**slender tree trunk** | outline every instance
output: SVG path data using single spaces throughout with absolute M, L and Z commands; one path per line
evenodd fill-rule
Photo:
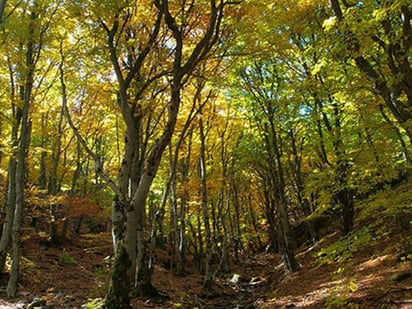
M 342 220 L 342 231 L 343 235 L 347 235 L 353 230 L 354 212 L 354 202 L 353 197 L 355 193 L 348 183 L 348 173 L 349 165 L 347 161 L 344 144 L 342 137 L 342 129 L 341 125 L 342 119 L 342 114 L 341 110 L 337 104 L 332 98 L 328 98 L 333 108 L 334 122 L 334 128 L 333 133 L 331 132 L 336 159 L 335 178 L 336 185 L 338 189 L 333 196 L 336 204 L 340 206 L 340 212 Z
M 178 212 L 178 205 L 176 189 L 176 175 L 174 175 L 171 185 L 170 190 L 171 191 L 170 198 L 170 218 L 171 216 L 170 225 L 170 233 L 169 242 L 170 254 L 169 252 L 170 260 L 170 266 L 172 270 L 176 265 L 176 260 L 178 252 L 178 242 L 179 244 L 178 235 L 178 221 L 179 217 Z M 176 171 L 176 166 L 174 168 Z
M 198 249 L 199 247 L 198 253 L 199 253 L 197 261 L 198 261 L 198 268 L 201 273 L 205 272 L 205 262 L 204 264 L 205 257 L 205 253 L 204 240 L 202 234 L 202 229 L 201 214 L 201 210 L 199 210 L 199 212 L 197 215 L 197 229 Z
M 301 169 L 302 162 L 301 159 L 301 154 L 299 154 L 297 145 L 296 136 L 292 130 L 288 133 L 291 141 L 293 158 L 293 162 L 291 162 L 291 169 L 293 172 L 294 180 L 296 188 L 296 193 L 297 199 L 302 210 L 306 218 L 310 216 L 312 213 L 310 208 L 310 204 L 307 198 L 303 197 L 304 187 L 304 182 Z M 307 224 L 311 238 L 311 240 L 314 244 L 319 238 L 319 233 L 313 220 L 309 220 Z M 301 143 L 303 145 L 303 139 Z
M 13 154 L 10 158 L 8 169 L 8 189 L 6 202 L 5 207 L 5 219 L 3 224 L 1 237 L 0 242 L 0 270 L 3 271 L 5 266 L 6 260 L 7 255 L 10 243 L 15 211 L 16 199 L 16 176 L 17 162 L 16 158 L 17 154 Z M 18 133 L 19 125 L 21 121 L 21 111 L 19 108 L 15 117 L 15 121 L 12 128 L 12 145 L 13 149 L 16 149 L 18 145 Z
M 296 248 L 296 241 L 291 228 L 288 215 L 285 188 L 284 171 L 282 159 L 282 148 L 281 140 L 276 129 L 273 117 L 274 115 L 272 110 L 269 116 L 269 126 L 266 131 L 269 132 L 268 143 L 272 149 L 269 149 L 271 166 L 270 167 L 271 182 L 273 186 L 272 191 L 274 204 L 275 202 L 276 211 L 278 242 L 279 248 L 285 268 L 286 272 L 294 272 L 299 268 L 296 260 L 294 251 Z
M 232 194 L 231 195 L 233 201 L 233 205 L 235 216 L 235 223 L 234 221 L 235 230 L 233 239 L 235 255 L 236 259 L 238 258 L 239 253 L 244 251 L 244 248 L 242 238 L 242 232 L 240 226 L 240 204 L 238 190 L 235 180 L 234 179 L 233 172 L 232 170 L 230 179 L 231 185 Z
M 154 258 L 154 254 L 153 250 L 156 246 L 157 232 L 158 228 L 160 227 L 169 194 L 175 184 L 176 178 L 177 167 L 179 158 L 179 152 L 182 144 L 186 136 L 186 134 L 194 118 L 193 113 L 194 109 L 193 108 L 190 114 L 180 135 L 175 147 L 173 157 L 172 155 L 171 146 L 170 149 L 169 157 L 170 165 L 170 173 L 166 183 L 162 198 L 161 207 L 157 210 L 152 222 L 151 239 L 151 246 L 150 267 L 152 267 L 152 261 Z M 189 140 L 187 160 L 190 160 L 191 139 L 192 133 L 192 129 L 189 132 Z M 172 205 L 174 205 L 174 194 L 172 191 Z M 181 216 L 185 215 L 181 211 Z M 172 213 L 172 218 L 174 218 Z M 183 174 L 183 178 L 185 177 Z M 188 163 L 187 168 L 188 170 Z
M 19 273 L 20 268 L 19 267 L 21 252 L 21 246 L 20 242 L 21 234 L 21 225 L 23 217 L 24 199 L 25 176 L 26 168 L 26 161 L 30 140 L 31 122 L 28 118 L 29 110 L 29 105 L 31 97 L 32 76 L 29 75 L 30 79 L 26 82 L 25 105 L 23 109 L 22 124 L 21 128 L 20 141 L 17 166 L 16 169 L 16 201 L 15 212 L 12 231 L 12 262 L 9 281 L 7 287 L 7 295 L 10 297 L 16 297 L 17 292 Z
M 48 193 L 51 195 L 56 195 L 59 189 L 58 182 L 58 169 L 62 150 L 61 147 L 61 143 L 63 131 L 63 121 L 65 108 L 67 99 L 66 88 L 62 78 L 62 102 L 58 120 L 57 134 L 53 151 L 52 156 L 52 167 L 50 171 L 50 175 Z
M 21 233 L 21 225 L 23 217 L 24 197 L 26 166 L 26 161 L 28 154 L 28 149 L 30 144 L 31 122 L 29 118 L 29 109 L 32 98 L 32 92 L 34 76 L 34 70 L 35 66 L 34 61 L 34 22 L 37 18 L 37 14 L 32 11 L 30 18 L 29 34 L 26 53 L 26 64 L 27 72 L 25 78 L 24 89 L 22 98 L 24 103 L 22 111 L 20 138 L 16 170 L 16 202 L 12 233 L 12 264 L 6 292 L 9 297 L 15 297 L 17 293 L 21 247 L 20 241 Z
M 188 205 L 189 197 L 189 191 L 185 188 L 182 193 L 180 202 L 179 219 L 179 225 L 177 231 L 178 232 L 177 243 L 176 250 L 177 248 L 177 263 L 176 268 L 177 274 L 184 275 L 185 262 L 186 240 L 186 213 Z M 189 180 L 189 171 L 191 155 L 192 141 L 192 130 L 190 130 L 188 136 L 187 146 L 186 151 L 186 156 L 181 159 L 180 167 L 181 173 L 181 183 L 186 184 Z
M 229 234 L 228 230 L 226 217 L 228 217 L 229 210 L 230 206 L 230 196 L 229 196 L 224 199 L 224 196 L 222 196 L 222 201 L 218 204 L 222 203 L 221 207 L 223 208 L 225 203 L 226 205 L 226 211 L 222 209 L 221 213 L 222 213 L 222 228 L 221 251 L 221 256 L 218 271 L 225 273 L 229 273 L 231 268 L 230 269 L 229 250 Z
M 6 196 L 5 211 L 5 220 L 2 227 L 2 233 L 0 241 L 0 271 L 4 270 L 7 255 L 11 239 L 11 235 L 14 218 L 16 199 L 16 178 L 17 160 L 19 141 L 19 132 L 22 116 L 22 109 L 17 106 L 16 101 L 16 87 L 13 70 L 9 62 L 9 70 L 11 90 L 11 106 L 13 113 L 13 122 L 11 132 L 11 138 L 12 154 L 10 157 L 8 166 L 7 187 L 8 188 Z M 19 95 L 20 99 L 24 97 L 23 87 L 20 87 Z
M 177 261 L 176 270 L 177 274 L 183 275 L 185 271 L 186 243 L 186 215 L 187 203 L 188 199 L 186 195 L 181 198 L 180 209 L 180 214 L 179 218 L 180 222 L 178 232 Z
M 205 242 L 206 246 L 205 251 L 205 259 L 204 263 L 205 267 L 205 273 L 203 285 L 207 290 L 211 287 L 213 279 L 212 264 L 211 266 L 212 258 L 212 235 L 210 226 L 208 206 L 207 180 L 206 167 L 206 160 L 205 137 L 202 117 L 202 113 L 199 118 L 199 127 L 201 148 L 200 151 L 200 168 L 201 186 L 202 208 L 203 221 L 205 230 Z
M 137 276 L 136 289 L 137 295 L 146 295 L 151 296 L 157 293 L 151 282 L 152 270 L 149 268 L 148 257 L 144 240 L 145 223 L 146 215 L 146 202 L 150 187 L 152 183 L 160 163 L 161 155 L 169 142 L 171 137 L 171 131 L 169 135 L 164 136 L 165 139 L 159 141 L 158 148 L 161 153 L 159 157 L 155 158 L 156 153 L 151 153 L 148 163 L 146 166 L 146 171 L 140 180 L 139 185 L 132 202 L 136 210 L 137 221 L 133 223 L 137 225 Z
M 284 204 L 280 205 L 278 204 L 277 210 L 278 228 L 277 233 L 278 231 L 278 236 L 279 250 L 281 254 L 284 264 L 286 272 L 293 272 L 298 269 L 298 265 L 296 260 L 294 251 L 296 247 L 295 239 L 294 238 L 291 230 L 287 212 Z
M 223 273 L 227 273 L 230 271 L 229 250 L 229 236 L 227 224 L 227 221 L 231 222 L 230 214 L 231 200 L 230 191 L 230 185 L 228 190 L 227 180 L 228 176 L 228 168 L 229 156 L 227 152 L 226 140 L 226 136 L 228 131 L 229 125 L 227 121 L 222 131 L 219 135 L 221 142 L 221 146 L 220 157 L 222 168 L 222 177 L 220 193 L 218 205 L 219 212 L 219 216 L 221 219 L 223 238 L 221 242 L 222 243 L 221 250 L 221 258 L 219 268 Z
M 274 202 L 270 196 L 268 191 L 265 195 L 267 196 L 266 199 L 265 207 L 266 217 L 268 224 L 269 251 L 273 252 L 277 252 L 279 251 L 278 238 L 278 233 L 277 231 L 278 229 L 275 218 L 275 211 Z
M 72 198 L 73 197 L 76 195 L 77 184 L 79 180 L 82 169 L 81 154 L 81 146 L 79 142 L 77 142 L 76 153 L 76 168 L 73 174 L 72 180 L 71 183 L 71 188 L 69 194 Z
M 46 163 L 47 153 L 44 149 L 46 148 L 46 122 L 48 117 L 47 114 L 49 113 L 42 113 L 41 116 L 41 143 L 40 145 L 42 149 L 40 156 L 40 173 L 38 181 L 40 190 L 45 190 L 46 188 L 47 182 L 47 178 Z
M 6 5 L 6 2 L 8 1 L 4 0 L 0 0 L 0 24 L 2 24 L 4 20 L 4 13 Z

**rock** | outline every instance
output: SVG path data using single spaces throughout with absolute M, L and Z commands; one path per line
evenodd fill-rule
M 238 283 L 240 277 L 241 276 L 237 274 L 233 274 L 232 278 L 230 280 L 231 283 L 236 284 Z
M 47 304 L 46 300 L 41 299 L 37 298 L 35 298 L 27 307 L 27 309 L 37 309 L 44 308 Z
M 243 276 L 239 274 L 233 274 L 233 275 L 229 281 L 234 284 L 244 283 L 248 283 L 250 280 L 250 279 Z

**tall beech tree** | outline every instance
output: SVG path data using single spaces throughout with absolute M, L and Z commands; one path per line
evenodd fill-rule
M 151 294 L 153 290 L 144 240 L 146 201 L 151 185 L 156 174 L 164 151 L 172 137 L 179 111 L 182 88 L 198 64 L 206 59 L 221 35 L 221 24 L 225 2 L 212 0 L 208 3 L 197 2 L 188 7 L 184 2 L 171 4 L 167 1 L 156 0 L 154 6 L 148 6 L 146 13 L 152 18 L 128 24 L 132 20 L 139 17 L 137 8 L 119 4 L 111 8 L 115 15 L 108 21 L 101 18 L 100 23 L 107 36 L 107 46 L 118 84 L 118 103 L 126 125 L 124 153 L 117 186 L 114 182 L 109 183 L 116 193 L 113 205 L 113 226 L 115 249 L 115 257 L 110 286 L 105 302 L 106 308 L 129 308 L 129 292 L 132 287 L 137 294 Z M 166 74 L 169 80 L 169 98 L 167 103 L 165 116 L 167 120 L 165 125 L 150 149 L 142 151 L 141 136 L 141 123 L 145 114 L 143 108 L 142 95 L 147 86 Z M 169 59 L 172 59 L 170 68 L 159 63 L 160 72 L 153 69 L 147 75 L 144 70 L 150 68 L 149 55 L 156 56 L 155 47 L 169 49 Z M 198 19 L 197 12 L 201 7 L 204 18 Z M 136 35 L 139 30 L 146 34 L 146 39 Z M 166 42 L 163 47 L 159 46 L 162 36 Z M 126 41 L 130 48 L 123 48 Z

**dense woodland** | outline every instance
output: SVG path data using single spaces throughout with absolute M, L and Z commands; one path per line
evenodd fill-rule
M 141 1 L 119 0 L 90 1 L 80 0 L 0 0 L 0 175 L 1 237 L 0 242 L 1 298 L 19 298 L 26 285 L 21 283 L 29 260 L 24 245 L 35 238 L 44 248 L 59 248 L 70 265 L 69 248 L 92 234 L 105 236 L 112 244 L 105 258 L 107 262 L 105 292 L 86 308 L 131 308 L 136 299 L 173 297 L 162 293 L 165 287 L 154 284 L 152 279 L 157 267 L 164 267 L 177 278 L 185 278 L 191 271 L 201 275 L 202 290 L 211 291 L 246 258 L 260 255 L 278 256 L 284 278 L 304 277 L 298 252 L 305 248 L 318 246 L 314 255 L 317 263 L 342 265 L 363 246 L 376 242 L 388 244 L 387 252 L 409 267 L 412 256 L 411 240 L 412 206 L 411 166 L 412 162 L 412 3 L 407 0 L 358 1 L 354 0 L 159 0 Z M 319 243 L 332 232 L 335 238 L 327 247 Z M 173 306 L 201 307 L 193 301 Z

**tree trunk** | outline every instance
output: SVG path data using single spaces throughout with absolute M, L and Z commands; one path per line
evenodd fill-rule
M 49 221 L 49 241 L 52 246 L 53 246 L 57 245 L 58 241 L 57 228 L 58 230 L 58 221 L 56 211 L 56 206 L 58 206 L 54 203 L 51 203 L 49 207 L 50 208 L 49 213 L 50 214 Z
M 66 106 L 67 96 L 64 82 L 62 82 L 62 100 L 61 109 L 59 115 L 57 131 L 57 134 L 53 151 L 52 156 L 52 167 L 50 171 L 50 177 L 49 181 L 48 194 L 53 195 L 57 194 L 59 190 L 58 173 L 58 169 L 62 150 L 61 149 L 61 142 L 63 131 L 63 123 L 64 113 Z
M 26 168 L 26 161 L 30 140 L 31 122 L 28 118 L 30 100 L 28 99 L 23 110 L 20 144 L 16 172 L 16 201 L 15 212 L 12 231 L 12 262 L 10 274 L 6 292 L 8 297 L 15 297 L 17 293 L 19 274 L 19 267 L 21 252 L 21 246 L 20 242 L 21 234 L 21 225 L 23 217 L 24 199 L 25 176 Z M 29 80 L 26 84 L 29 88 L 27 96 L 30 99 L 31 85 L 32 80 Z
M 128 309 L 132 308 L 130 304 L 129 292 L 130 290 L 130 281 L 124 279 L 129 277 L 127 274 L 130 267 L 130 259 L 124 246 L 123 245 L 122 240 L 116 244 L 116 252 L 114 258 L 114 263 L 113 268 L 110 279 L 110 287 L 105 299 L 103 308 L 110 309 Z M 120 235 L 117 236 L 121 239 Z
M 46 128 L 46 121 L 48 117 L 47 114 L 49 113 L 42 113 L 41 116 L 41 143 L 40 145 L 42 149 L 40 156 L 40 174 L 38 180 L 39 189 L 41 190 L 45 190 L 47 183 L 47 177 L 46 164 L 47 152 L 45 151 L 46 147 L 46 140 L 45 136 Z
M 262 181 L 264 198 L 265 208 L 265 214 L 268 225 L 268 230 L 267 228 L 268 236 L 268 242 L 269 240 L 268 249 L 271 252 L 278 252 L 279 249 L 277 235 L 277 226 L 275 218 L 275 204 L 272 197 L 270 192 L 271 188 L 270 189 L 269 181 L 262 175 Z
M 293 173 L 296 191 L 297 200 L 306 218 L 312 214 L 309 203 L 308 199 L 303 196 L 305 189 L 303 177 L 301 169 L 302 162 L 301 159 L 301 155 L 298 151 L 298 147 L 296 137 L 293 130 L 289 130 L 289 137 L 291 141 L 292 148 L 293 160 L 291 163 L 291 169 Z M 312 220 L 308 220 L 307 223 L 312 243 L 316 243 L 319 239 L 319 233 L 316 226 L 315 222 Z M 303 145 L 303 139 L 300 144 Z
M 203 220 L 205 231 L 205 258 L 204 262 L 205 268 L 205 273 L 203 285 L 207 290 L 211 287 L 213 279 L 212 264 L 211 266 L 212 258 L 212 237 L 209 219 L 208 202 L 207 186 L 207 182 L 205 150 L 205 137 L 202 116 L 200 113 L 199 122 L 200 142 L 201 146 L 200 153 L 200 172 L 201 184 L 202 210 Z
M 248 203 L 251 223 L 254 229 L 259 246 L 259 249 L 263 248 L 263 244 L 261 239 L 259 235 L 260 235 L 260 232 L 256 216 L 253 205 L 252 204 L 252 199 L 250 195 L 248 199 L 247 198 Z M 274 238 L 276 242 L 276 237 L 274 237 Z M 275 248 L 277 248 L 277 243 L 276 246 Z
M 5 0 L 0 0 L 0 24 L 3 24 L 4 18 L 3 20 L 4 12 L 6 4 L 7 1 Z
M 290 226 L 286 200 L 285 187 L 284 172 L 282 158 L 282 148 L 281 141 L 272 118 L 273 114 L 269 114 L 269 123 L 270 125 L 268 130 L 269 134 L 269 145 L 274 148 L 269 151 L 273 156 L 269 162 L 273 162 L 270 167 L 271 182 L 273 186 L 272 190 L 273 198 L 276 208 L 277 227 L 278 241 L 279 248 L 285 268 L 286 272 L 294 272 L 299 268 L 296 260 L 294 251 L 296 248 L 296 241 Z
M 222 211 L 221 210 L 222 216 L 222 232 L 221 247 L 220 245 L 221 251 L 221 256 L 218 271 L 225 273 L 229 273 L 231 268 L 230 267 L 229 250 L 228 245 L 229 247 L 229 234 L 227 225 L 226 220 L 227 222 L 226 217 L 228 217 L 229 210 L 230 206 L 230 196 L 226 196 L 225 200 L 223 194 L 221 198 L 222 200 L 219 204 L 221 203 Z M 223 206 L 224 208 L 225 203 L 228 210 L 224 211 Z M 226 185 L 225 183 L 225 187 L 226 189 Z M 226 203 L 225 202 L 226 199 Z
M 2 228 L 2 233 L 0 241 L 0 271 L 2 272 L 4 269 L 7 255 L 10 243 L 15 211 L 16 199 L 16 177 L 17 161 L 15 155 L 17 154 L 13 154 L 10 158 L 8 169 L 8 190 L 6 202 L 5 207 L 5 219 Z M 12 149 L 17 148 L 18 144 L 18 132 L 19 126 L 21 119 L 21 110 L 17 108 L 17 114 L 15 115 L 15 119 L 14 124 L 12 128 Z
M 11 106 L 13 113 L 13 123 L 11 131 L 11 144 L 12 154 L 9 160 L 7 180 L 7 189 L 5 208 L 5 220 L 2 227 L 2 233 L 0 241 L 0 277 L 2 276 L 2 272 L 4 269 L 7 255 L 11 239 L 11 235 L 14 218 L 16 199 L 16 178 L 17 160 L 19 141 L 19 132 L 22 116 L 22 109 L 16 104 L 16 87 L 13 70 L 9 61 L 9 73 L 10 77 L 11 93 L 10 97 L 11 101 Z M 20 87 L 20 94 L 19 92 L 20 99 L 24 96 L 23 92 L 23 87 Z
M 285 270 L 288 272 L 294 272 L 298 270 L 298 265 L 296 260 L 294 251 L 296 247 L 295 239 L 292 234 L 286 209 L 284 204 L 278 205 L 277 210 L 277 214 L 278 230 L 277 228 L 279 249 L 282 259 L 284 263 Z
M 233 205 L 235 214 L 235 220 L 234 224 L 235 228 L 233 240 L 232 242 L 234 247 L 234 253 L 237 260 L 238 258 L 239 253 L 244 251 L 244 249 L 242 239 L 242 232 L 240 226 L 240 205 L 237 185 L 234 179 L 233 171 L 231 171 L 230 181 L 231 183 L 230 185 L 232 193 L 231 196 L 233 201 Z
M 179 219 L 180 221 L 178 233 L 177 260 L 176 270 L 177 274 L 183 275 L 185 270 L 185 266 L 186 238 L 186 226 L 185 222 L 186 220 L 186 216 L 187 200 L 188 200 L 187 196 L 185 196 L 181 198 L 180 209 L 180 217 Z
M 136 232 L 137 253 L 136 257 L 137 275 L 135 286 L 136 295 L 141 296 L 151 296 L 156 295 L 157 291 L 152 285 L 151 280 L 152 271 L 149 267 L 149 263 L 144 239 L 146 208 L 146 202 L 148 194 L 160 161 L 159 157 L 159 162 L 155 162 L 156 166 L 149 166 L 149 169 L 153 171 L 153 173 L 144 174 L 141 179 L 136 193 L 133 200 L 133 206 L 136 210 L 136 221 L 130 223 L 136 224 Z M 127 227 L 131 227 L 128 224 Z
M 77 143 L 76 152 L 76 168 L 73 174 L 72 180 L 71 183 L 71 188 L 69 194 L 70 197 L 74 197 L 76 194 L 77 188 L 77 184 L 79 180 L 82 168 L 81 155 L 81 146 L 79 142 Z
M 28 151 L 30 143 L 31 121 L 29 118 L 29 109 L 32 96 L 32 92 L 34 76 L 34 70 L 35 66 L 34 61 L 34 22 L 37 18 L 37 14 L 33 11 L 30 16 L 29 33 L 26 54 L 26 64 L 27 72 L 25 78 L 23 96 L 22 98 L 24 103 L 22 113 L 20 137 L 16 170 L 16 202 L 12 233 L 12 263 L 9 280 L 6 291 L 9 297 L 15 297 L 17 292 L 19 273 L 20 254 L 21 248 L 20 239 L 21 235 L 21 225 L 23 217 L 24 197 L 26 166 L 26 160 L 28 155 Z

